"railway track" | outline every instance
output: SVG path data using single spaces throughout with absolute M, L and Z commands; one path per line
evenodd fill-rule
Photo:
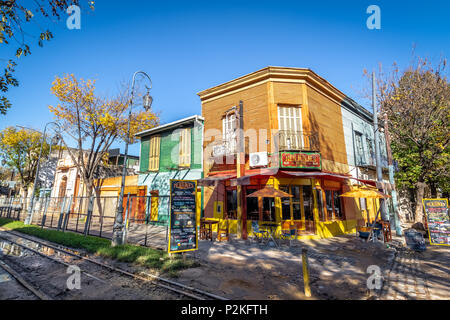
M 133 293 L 128 292 L 129 298 L 136 299 L 133 295 L 137 292 L 145 294 L 149 290 L 148 297 L 153 298 L 156 293 L 157 298 L 170 299 L 217 300 L 229 300 L 220 296 L 145 272 L 134 273 L 94 260 L 78 251 L 59 245 L 55 245 L 46 241 L 40 240 L 1 228 L 0 241 L 2 245 L 9 244 L 18 248 L 21 253 L 36 260 L 36 257 L 46 258 L 47 263 L 43 263 L 45 273 L 50 273 L 49 278 L 36 270 L 40 268 L 34 268 L 33 263 L 23 266 L 20 259 L 11 258 L 12 256 L 3 254 L 3 261 L 0 265 L 20 283 L 40 299 L 83 299 L 84 295 L 77 290 L 73 291 L 47 283 L 53 274 L 57 278 L 68 279 L 67 268 L 74 265 L 78 266 L 82 274 L 86 275 L 88 287 L 93 286 L 90 292 L 97 290 L 104 291 L 104 287 L 112 286 L 113 292 L 122 287 L 132 291 Z M 98 297 L 96 299 L 108 299 L 109 295 Z M 111 297 L 111 299 L 121 299 L 120 295 Z M 19 275 L 20 281 L 14 274 Z
M 52 300 L 51 298 L 41 291 L 37 289 L 20 275 L 19 273 L 10 266 L 4 262 L 0 260 L 0 268 L 4 270 L 21 285 L 27 290 L 29 291 L 40 300 Z

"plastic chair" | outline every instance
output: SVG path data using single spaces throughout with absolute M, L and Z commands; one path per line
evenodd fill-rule
M 263 239 L 268 239 L 269 237 L 269 232 L 265 230 L 260 230 L 259 225 L 257 221 L 252 221 L 252 227 L 254 238 L 260 241 Z

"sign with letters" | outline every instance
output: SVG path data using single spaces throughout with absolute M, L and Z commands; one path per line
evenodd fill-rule
M 283 168 L 307 169 L 314 169 L 321 170 L 322 165 L 321 164 L 321 157 L 320 153 L 316 152 L 280 152 L 280 167 Z
M 168 251 L 170 253 L 198 250 L 198 239 L 196 221 L 196 195 L 197 185 L 196 181 L 186 180 L 170 180 L 170 229 Z
M 448 199 L 423 199 L 423 204 L 425 212 L 429 233 L 430 245 L 450 245 L 450 222 L 448 208 Z

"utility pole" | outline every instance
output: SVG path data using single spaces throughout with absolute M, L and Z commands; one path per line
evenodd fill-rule
M 239 182 L 240 177 L 244 175 L 245 160 L 243 132 L 243 102 L 242 99 L 239 103 L 239 107 L 237 117 L 238 121 L 237 132 L 237 143 L 236 166 L 236 177 Z M 243 198 L 242 185 L 238 182 L 237 187 L 237 222 L 238 220 L 237 229 L 237 238 L 247 239 L 247 230 L 246 226 L 247 222 L 246 212 L 244 212 L 243 207 Z
M 379 138 L 378 117 L 376 105 L 376 92 L 375 71 L 372 74 L 372 103 L 373 111 L 374 133 L 375 150 L 376 160 L 377 187 L 382 193 L 384 191 L 382 187 L 383 183 L 382 171 L 380 149 Z M 381 216 L 384 221 L 389 221 L 389 217 L 386 213 L 385 200 L 380 198 L 380 204 Z
M 393 159 L 390 144 L 390 139 L 388 123 L 388 118 L 387 113 L 384 113 L 385 136 L 387 152 L 389 168 L 389 180 L 392 189 L 391 192 L 393 208 L 393 221 L 397 236 L 402 236 L 402 231 L 398 214 L 398 208 L 397 195 L 394 177 Z

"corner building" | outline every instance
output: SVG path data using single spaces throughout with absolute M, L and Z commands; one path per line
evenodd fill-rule
M 342 105 L 351 100 L 327 81 L 309 69 L 299 68 L 268 67 L 200 92 L 204 124 L 203 161 L 204 178 L 199 180 L 199 186 L 203 187 L 202 212 L 203 218 L 219 220 L 229 219 L 231 233 L 236 233 L 241 229 L 240 235 L 245 238 L 252 233 L 254 224 L 263 225 L 269 223 L 276 224 L 278 229 L 297 228 L 298 237 L 315 239 L 356 232 L 356 225 L 362 223 L 363 216 L 355 199 L 338 197 L 343 193 L 352 189 L 356 179 L 350 174 L 342 116 Z M 265 187 L 272 187 L 290 194 L 293 198 L 252 198 L 246 196 Z

